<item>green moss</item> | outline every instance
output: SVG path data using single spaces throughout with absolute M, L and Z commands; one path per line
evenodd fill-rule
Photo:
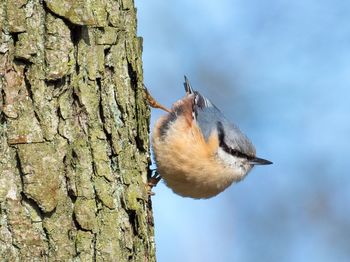
M 92 199 L 95 197 L 94 190 L 92 183 L 93 170 L 91 154 L 87 142 L 83 136 L 81 139 L 77 138 L 72 145 L 71 149 L 73 150 L 73 154 L 71 155 L 72 159 L 67 159 L 67 162 L 71 164 L 69 168 L 71 169 L 72 174 L 71 176 L 74 180 L 77 193 L 77 196 L 84 197 L 88 199 Z
M 107 154 L 108 150 L 108 146 L 105 140 L 101 140 L 96 137 L 98 139 L 94 139 L 91 141 L 92 147 L 92 152 L 94 160 L 95 170 L 97 176 L 102 176 L 109 181 L 113 181 L 113 179 L 111 167 L 111 163 L 110 159 Z
M 27 1 L 28 0 L 15 0 L 11 1 L 7 1 L 7 19 L 9 26 L 9 31 L 17 33 L 26 31 L 26 17 L 24 8 L 23 8 Z
M 97 36 L 96 41 L 97 44 L 100 45 L 114 45 L 117 41 L 117 39 L 120 29 L 113 27 L 105 27 L 102 29 L 98 30 L 96 36 Z
M 140 205 L 138 201 L 139 198 L 140 200 L 140 195 L 141 195 L 139 186 L 132 184 L 126 190 L 126 200 L 127 208 L 130 210 L 134 210 L 136 211 L 140 209 Z
M 64 17 L 72 23 L 81 25 L 98 26 L 107 26 L 107 14 L 105 6 L 103 2 L 96 0 L 89 1 L 77 0 L 46 0 L 47 5 L 50 10 L 56 14 Z
M 67 198 L 65 190 L 65 185 L 61 184 L 58 192 L 57 205 L 55 211 L 48 216 L 44 217 L 43 226 L 49 247 L 49 251 L 47 256 L 44 257 L 53 259 L 57 261 L 69 261 L 75 256 L 76 252 L 75 245 L 75 241 L 77 230 L 76 228 L 72 226 L 74 222 L 72 221 L 73 215 L 73 206 L 70 198 Z
M 55 148 L 55 144 L 49 143 L 39 143 L 37 144 L 24 144 L 18 145 L 18 151 L 23 175 L 22 179 L 24 192 L 28 198 L 32 199 L 36 202 L 43 212 L 51 212 L 57 206 L 57 197 L 59 186 L 58 174 L 62 171 L 62 162 Z
M 74 215 L 76 220 L 80 227 L 86 230 L 96 231 L 96 219 L 95 215 L 97 210 L 95 199 L 87 199 L 83 197 L 78 197 L 75 203 L 74 208 Z
M 71 63 L 69 63 L 72 56 L 73 50 L 73 44 L 71 41 L 71 33 L 67 25 L 63 21 L 62 19 L 53 17 L 52 15 L 48 14 L 46 21 L 46 29 L 48 35 L 45 42 L 46 53 L 45 51 L 46 73 L 46 79 L 51 80 L 60 79 L 71 71 Z
M 77 252 L 79 256 L 79 260 L 82 261 L 93 261 L 93 250 L 90 248 L 93 246 L 93 242 L 94 236 L 91 232 L 85 231 L 78 231 L 77 235 L 76 236 L 76 246 Z
M 43 51 L 44 51 L 42 47 L 44 43 L 44 36 L 43 38 L 44 30 L 44 10 L 42 6 L 39 2 L 33 2 L 29 1 L 26 5 L 21 6 L 20 10 L 15 15 L 15 19 L 17 20 L 25 19 L 25 23 L 22 24 L 25 25 L 25 32 L 18 34 L 18 40 L 15 47 L 15 56 L 22 59 L 28 60 L 33 63 L 37 61 L 43 62 Z M 25 9 L 26 13 L 22 15 L 20 11 Z M 9 3 L 13 1 L 8 1 Z
M 102 177 L 96 177 L 94 180 L 95 188 L 98 199 L 107 207 L 111 209 L 115 209 L 116 207 L 113 196 L 114 189 L 113 189 L 111 184 Z

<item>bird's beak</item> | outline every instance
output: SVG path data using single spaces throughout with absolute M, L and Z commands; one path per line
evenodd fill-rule
M 249 161 L 251 163 L 249 164 L 258 165 L 269 165 L 274 163 L 272 162 L 271 161 L 260 158 L 254 157 L 256 158 L 254 158 Z

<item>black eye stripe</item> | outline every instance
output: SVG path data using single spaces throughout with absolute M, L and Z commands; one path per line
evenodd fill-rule
M 224 134 L 223 124 L 221 122 L 217 122 L 218 135 L 219 139 L 220 146 L 224 146 L 228 147 L 227 146 L 224 141 L 225 133 Z
M 247 155 L 235 149 L 230 148 L 225 142 L 224 140 L 225 134 L 223 127 L 223 125 L 221 122 L 217 122 L 218 135 L 219 139 L 219 146 L 227 153 L 233 156 L 234 156 L 247 159 L 250 160 L 254 159 L 254 157 Z

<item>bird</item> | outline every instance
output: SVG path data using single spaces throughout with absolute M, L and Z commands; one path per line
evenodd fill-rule
M 164 110 L 166 114 L 162 116 L 156 121 L 152 134 L 152 145 L 156 168 L 156 173 L 150 179 L 149 185 L 152 189 L 162 178 L 166 185 L 175 193 L 181 196 L 197 199 L 206 199 L 218 195 L 232 184 L 243 180 L 255 165 L 269 165 L 273 162 L 256 156 L 256 150 L 253 144 L 239 128 L 228 120 L 218 108 L 207 98 L 197 91 L 193 90 L 187 77 L 185 76 L 184 86 L 186 93 L 184 97 L 174 103 L 170 109 L 162 105 L 152 97 L 145 86 L 146 98 L 150 106 Z

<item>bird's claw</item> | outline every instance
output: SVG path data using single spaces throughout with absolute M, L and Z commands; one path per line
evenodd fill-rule
M 151 196 L 156 195 L 154 194 L 156 193 L 152 192 L 152 188 L 156 186 L 161 179 L 161 177 L 157 171 L 155 170 L 151 170 L 151 174 L 152 173 L 148 178 L 148 184 L 147 182 L 148 187 L 148 194 Z
M 152 97 L 152 95 L 151 95 L 145 85 L 144 87 L 145 93 L 146 95 L 146 99 L 148 103 L 151 107 L 161 109 L 169 113 L 172 111 L 170 110 L 166 107 L 161 104 Z

